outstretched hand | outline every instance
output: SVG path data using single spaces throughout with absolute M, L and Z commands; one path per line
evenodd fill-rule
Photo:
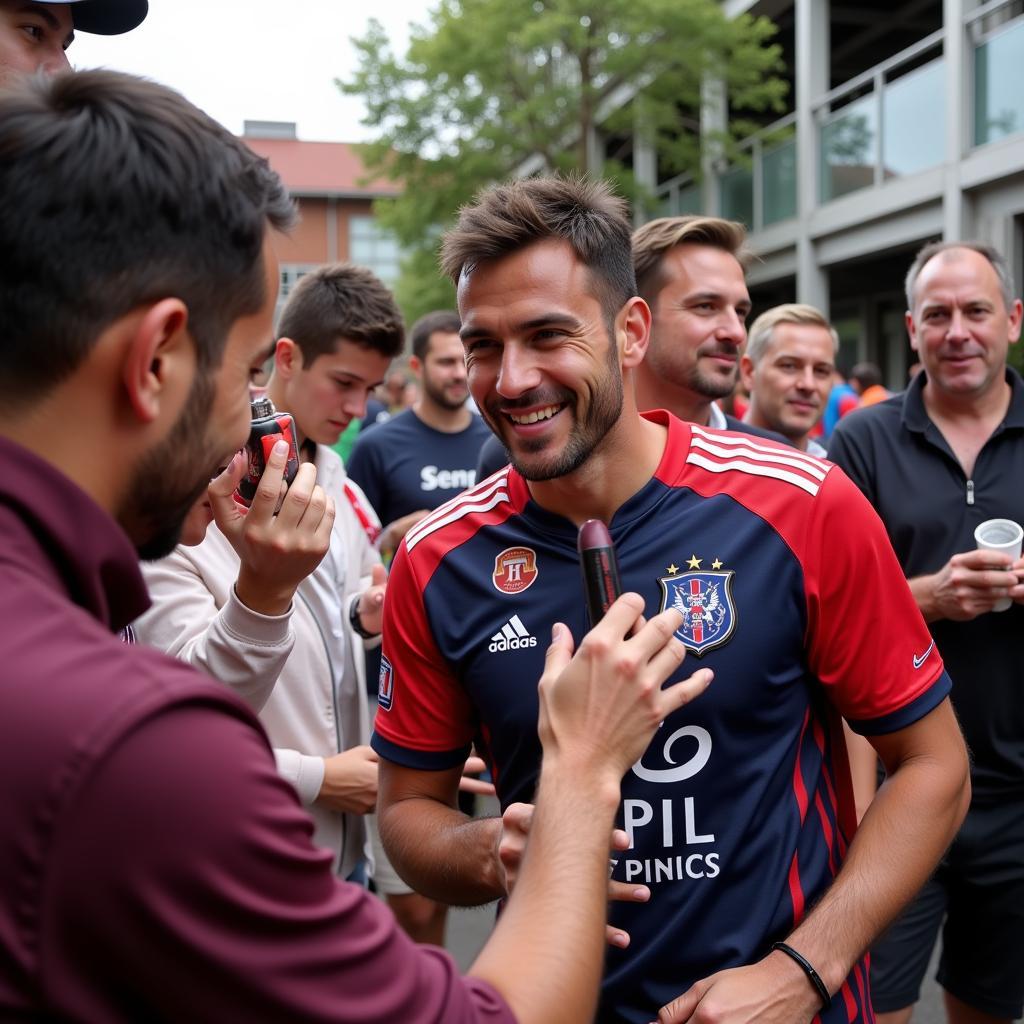
M 565 624 L 556 623 L 539 687 L 540 707 L 539 730 L 545 757 L 568 758 L 578 769 L 593 771 L 612 781 L 617 788 L 622 776 L 641 756 L 662 720 L 702 693 L 714 677 L 710 669 L 700 669 L 688 678 L 662 689 L 663 682 L 679 668 L 685 654 L 684 645 L 673 635 L 683 621 L 680 612 L 671 608 L 640 624 L 644 605 L 641 596 L 631 592 L 618 597 L 599 624 L 585 636 L 575 654 L 572 636 Z
M 299 583 L 315 570 L 328 550 L 335 516 L 335 503 L 316 482 L 316 467 L 311 463 L 302 464 L 290 488 L 283 481 L 289 446 L 280 440 L 274 446 L 250 508 L 246 509 L 231 497 L 245 470 L 245 457 L 237 454 L 225 472 L 211 482 L 208 492 L 215 521 L 240 558 L 240 568 L 235 590 L 240 601 L 252 610 L 268 615 L 280 615 L 287 611 Z

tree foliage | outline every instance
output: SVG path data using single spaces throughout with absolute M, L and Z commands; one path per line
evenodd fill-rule
M 339 88 L 364 100 L 367 111 L 364 121 L 377 135 L 362 153 L 371 174 L 386 174 L 404 186 L 402 198 L 380 203 L 377 213 L 408 253 L 399 290 L 409 317 L 452 295 L 450 289 L 439 288 L 432 262 L 439 229 L 449 224 L 456 210 L 485 184 L 508 177 L 530 157 L 538 170 L 579 170 L 616 177 L 627 196 L 637 194 L 627 160 L 607 160 L 586 145 L 596 124 L 606 133 L 633 136 L 639 129 L 656 148 L 661 168 L 671 174 L 700 170 L 699 118 L 702 80 L 712 73 L 724 82 L 734 112 L 759 112 L 781 108 L 787 84 L 774 75 L 781 67 L 778 47 L 769 43 L 775 27 L 764 19 L 726 18 L 715 0 L 440 0 L 424 28 L 414 29 L 406 56 L 396 56 L 381 25 L 372 20 L 365 36 L 353 41 L 358 55 L 358 70 Z M 728 152 L 734 139 L 750 132 L 751 124 L 735 120 L 714 142 Z

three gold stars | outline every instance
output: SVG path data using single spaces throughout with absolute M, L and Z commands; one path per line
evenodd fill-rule
M 691 570 L 696 570 L 700 569 L 703 559 L 699 558 L 694 554 L 686 561 L 686 566 Z M 667 572 L 669 576 L 674 576 L 680 573 L 680 567 L 673 563 L 667 567 Z M 711 570 L 720 570 L 724 564 L 717 556 L 711 564 Z

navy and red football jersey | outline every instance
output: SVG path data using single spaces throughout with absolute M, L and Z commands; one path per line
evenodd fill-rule
M 791 931 L 837 873 L 856 825 L 840 715 L 862 734 L 894 732 L 926 715 L 948 694 L 950 683 L 876 514 L 842 472 L 825 461 L 744 435 L 710 430 L 656 412 L 647 416 L 669 426 L 668 444 L 654 478 L 620 507 L 610 524 L 624 588 L 645 596 L 648 615 L 676 605 L 686 617 L 678 634 L 688 650 L 679 678 L 704 665 L 716 676 L 706 693 L 665 720 L 649 749 L 624 779 L 619 820 L 631 844 L 614 862 L 614 878 L 649 885 L 653 897 L 647 904 L 611 904 L 609 920 L 631 933 L 630 948 L 608 950 L 600 1020 L 650 1021 L 659 1007 L 714 971 L 754 962 Z M 520 475 L 507 468 L 439 509 L 409 532 L 393 566 L 385 606 L 383 686 L 373 745 L 382 756 L 410 768 L 439 769 L 460 764 L 474 741 L 492 768 L 501 804 L 532 800 L 541 754 L 536 690 L 553 621 L 564 621 L 579 641 L 587 627 L 573 523 L 536 505 Z M 872 1021 L 864 962 L 857 964 L 821 1022 Z

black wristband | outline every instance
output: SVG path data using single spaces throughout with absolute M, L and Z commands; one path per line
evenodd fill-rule
M 785 942 L 774 942 L 771 947 L 771 951 L 779 950 L 786 954 L 800 966 L 810 980 L 822 1002 L 822 1012 L 827 1011 L 831 1005 L 832 999 L 824 983 L 809 961 L 801 954 Z
M 358 608 L 360 599 L 358 595 L 353 600 L 350 606 L 349 617 L 349 622 L 353 630 L 364 640 L 374 639 L 380 634 L 367 631 L 363 626 Z

